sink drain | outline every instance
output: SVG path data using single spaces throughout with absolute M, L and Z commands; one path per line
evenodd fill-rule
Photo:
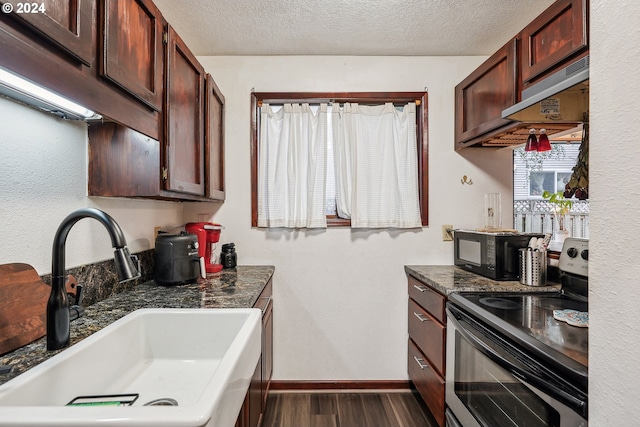
M 142 406 L 178 406 L 178 402 L 175 400 L 171 398 L 159 398 L 161 399 L 156 399 L 149 402 Z

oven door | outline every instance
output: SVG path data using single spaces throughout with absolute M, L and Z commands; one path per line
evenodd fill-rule
M 511 344 L 502 336 L 481 324 L 452 304 L 447 304 L 447 312 L 446 403 L 464 427 L 493 427 L 497 426 L 530 427 L 587 427 L 587 395 L 562 379 L 557 372 L 553 372 Z

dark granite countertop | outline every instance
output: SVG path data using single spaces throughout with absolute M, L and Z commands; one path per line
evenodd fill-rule
M 115 294 L 103 300 L 85 308 L 85 315 L 71 323 L 71 346 L 137 309 L 146 308 L 247 308 L 253 306 L 262 290 L 274 273 L 275 266 L 238 266 L 237 268 L 225 270 L 219 273 L 209 274 L 206 279 L 201 279 L 198 283 L 174 286 L 161 286 L 152 281 L 140 284 L 131 290 Z M 8 365 L 14 367 L 10 374 L 0 375 L 1 384 L 37 365 L 63 350 L 48 352 L 46 348 L 46 336 L 0 357 L 0 365 Z
M 520 284 L 519 281 L 496 281 L 462 269 L 452 265 L 413 265 L 404 267 L 406 273 L 427 284 L 442 294 L 447 295 L 453 292 L 471 291 L 476 292 L 556 292 L 560 289 L 560 285 L 556 283 L 551 283 L 547 286 L 537 287 L 533 287 Z

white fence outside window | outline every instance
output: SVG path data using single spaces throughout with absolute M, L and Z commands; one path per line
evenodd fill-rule
M 557 224 L 554 220 L 554 205 L 545 200 L 541 196 L 543 191 L 555 192 L 563 190 L 571 175 L 572 170 L 576 163 L 580 146 L 579 142 L 569 144 L 554 144 L 554 150 L 545 154 L 536 153 L 526 154 L 521 147 L 514 150 L 514 203 L 513 207 L 514 219 L 514 228 L 521 232 L 552 233 L 556 231 Z M 573 200 L 573 206 L 569 213 L 564 216 L 564 224 L 571 237 L 589 238 L 589 202 Z
M 544 200 L 528 200 L 514 200 L 514 228 L 522 232 L 549 233 L 553 233 L 557 226 L 553 219 L 554 205 Z M 569 236 L 574 237 L 589 238 L 589 201 L 574 201 L 571 211 L 564 218 L 565 227 L 569 232 Z

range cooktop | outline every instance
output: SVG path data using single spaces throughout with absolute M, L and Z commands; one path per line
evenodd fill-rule
M 554 310 L 574 310 L 581 313 L 588 313 L 588 241 L 584 239 L 566 239 L 560 259 L 562 290 L 556 293 L 536 293 L 533 287 L 531 293 L 454 293 L 449 296 L 449 301 L 473 316 L 479 321 L 499 332 L 507 339 L 540 358 L 570 374 L 575 379 L 586 386 L 588 375 L 588 327 L 575 326 L 554 317 Z
M 530 341 L 534 339 L 544 345 L 588 368 L 588 328 L 575 326 L 554 318 L 553 310 L 575 310 L 581 312 L 588 312 L 588 303 L 571 299 L 559 293 L 515 294 L 460 293 L 451 295 L 450 300 L 460 306 L 464 307 L 467 311 L 489 323 L 494 327 L 523 341 Z

